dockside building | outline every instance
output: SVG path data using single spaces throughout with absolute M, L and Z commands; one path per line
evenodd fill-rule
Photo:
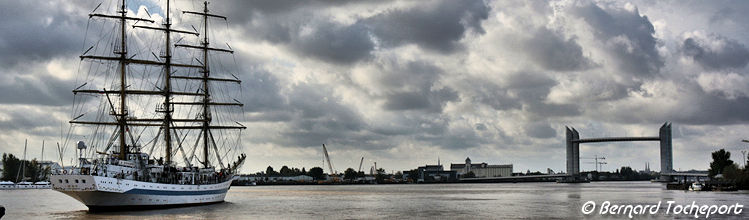
M 513 172 L 513 164 L 491 165 L 483 162 L 481 163 L 472 163 L 470 158 L 466 158 L 465 163 L 463 164 L 450 164 L 450 171 L 456 171 L 458 175 L 465 175 L 472 171 L 475 175 L 475 177 L 502 177 L 511 176 Z

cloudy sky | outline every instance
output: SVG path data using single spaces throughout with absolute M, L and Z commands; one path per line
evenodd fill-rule
M 426 164 L 461 162 L 467 157 L 492 164 L 514 163 L 516 171 L 552 169 L 558 171 L 565 169 L 564 127 L 573 126 L 585 137 L 622 136 L 656 136 L 661 123 L 673 122 L 674 169 L 707 169 L 711 152 L 724 147 L 733 153 L 733 161 L 741 161 L 740 151 L 748 147 L 739 140 L 749 138 L 749 24 L 747 1 L 469 1 L 358 1 L 230 0 L 212 3 L 213 12 L 228 16 L 227 32 L 241 72 L 246 131 L 243 136 L 244 152 L 250 156 L 242 171 L 256 172 L 270 166 L 314 167 L 322 165 L 321 143 L 328 145 L 334 168 L 358 167 L 360 157 L 365 157 L 365 170 L 375 162 L 387 170 L 403 170 Z M 44 159 L 56 157 L 51 144 L 61 141 L 61 131 L 67 128 L 80 61 L 77 57 L 85 51 L 84 39 L 88 15 L 100 1 L 38 0 L 17 1 L 0 0 L 0 152 L 22 154 L 24 138 L 29 140 L 29 157 L 39 157 L 42 139 L 48 143 Z M 648 161 L 655 170 L 659 168 L 658 142 L 582 144 L 581 157 L 606 156 L 607 171 L 628 165 L 640 170 Z M 132 1 L 128 8 L 140 17 L 145 7 L 155 16 L 163 13 L 161 0 Z M 193 10 L 199 1 L 177 1 L 178 5 Z M 595 169 L 583 160 L 582 170 Z

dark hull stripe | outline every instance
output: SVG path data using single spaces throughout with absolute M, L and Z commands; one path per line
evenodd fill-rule
M 218 202 L 195 203 L 180 204 L 158 205 L 138 205 L 116 206 L 88 206 L 90 212 L 108 212 L 125 211 L 144 210 L 163 209 L 183 207 L 195 206 L 215 204 L 219 203 L 223 203 L 225 201 L 216 201 Z
M 191 195 L 201 195 L 220 194 L 228 192 L 228 188 L 224 189 L 215 190 L 195 191 L 175 191 L 161 190 L 139 189 L 133 189 L 126 192 L 124 193 L 127 194 L 132 194 L 155 195 L 172 195 L 176 196 Z

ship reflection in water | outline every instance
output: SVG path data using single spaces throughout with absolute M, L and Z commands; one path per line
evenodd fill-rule
M 0 191 L 0 205 L 6 206 L 6 219 L 54 218 L 88 219 L 92 218 L 123 219 L 205 218 L 210 219 L 313 219 L 409 218 L 469 218 L 492 219 L 523 218 L 550 218 L 577 219 L 583 217 L 581 206 L 588 201 L 609 201 L 620 204 L 652 204 L 661 201 L 674 201 L 680 204 L 690 204 L 694 201 L 699 204 L 720 204 L 745 203 L 749 198 L 749 192 L 700 192 L 665 190 L 665 186 L 648 182 L 594 182 L 585 184 L 532 183 L 514 184 L 456 184 L 338 185 L 262 186 L 232 187 L 224 203 L 204 206 L 158 210 L 105 213 L 88 213 L 86 207 L 61 193 L 50 190 L 26 190 Z M 749 211 L 745 210 L 738 216 L 719 216 L 743 219 L 749 218 Z M 654 218 L 674 218 L 660 213 Z M 587 216 L 597 218 L 601 216 Z

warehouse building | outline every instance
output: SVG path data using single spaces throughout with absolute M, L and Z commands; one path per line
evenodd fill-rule
M 502 177 L 511 176 L 513 172 L 513 164 L 494 165 L 490 165 L 486 163 L 472 163 L 470 158 L 466 158 L 465 163 L 463 164 L 451 164 L 450 169 L 452 171 L 456 171 L 458 175 L 463 176 L 471 172 L 478 178 L 483 177 Z

